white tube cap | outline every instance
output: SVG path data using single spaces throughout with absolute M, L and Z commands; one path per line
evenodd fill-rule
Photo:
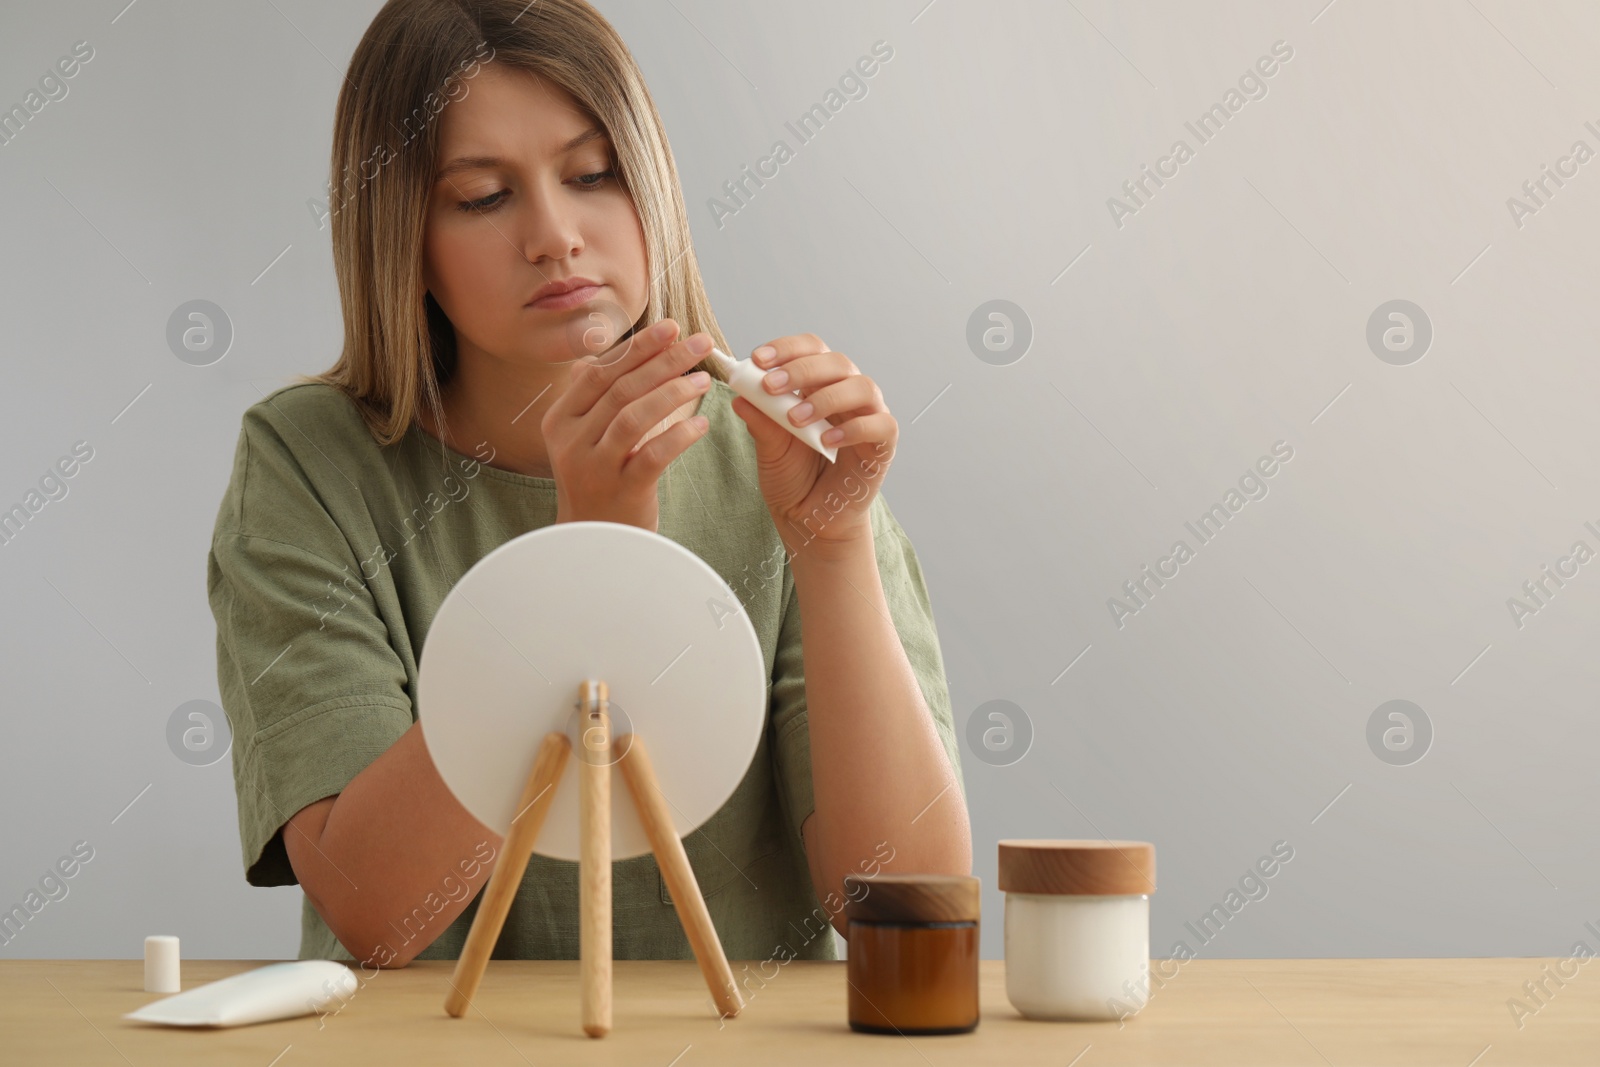
M 152 935 L 146 937 L 144 943 L 144 991 L 154 993 L 176 993 L 181 991 L 179 937 L 170 935 Z

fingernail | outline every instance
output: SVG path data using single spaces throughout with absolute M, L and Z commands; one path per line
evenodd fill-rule
M 659 340 L 668 337 L 674 328 L 674 323 L 670 320 L 662 320 L 651 327 L 651 331 L 652 338 Z
M 810 417 L 814 409 L 812 403 L 806 402 L 795 406 L 791 411 L 791 418 L 797 424 L 802 423 Z
M 756 361 L 764 363 L 775 355 L 776 351 L 774 347 L 769 345 L 764 345 L 754 350 L 752 356 Z
M 694 386 L 699 387 L 707 384 L 710 379 L 709 373 L 702 371 L 697 371 L 687 376 Z
M 709 335 L 703 334 L 696 334 L 687 341 L 687 345 L 692 352 L 698 355 L 704 355 L 710 351 L 713 346 L 713 342 Z
M 786 370 L 779 369 L 773 371 L 766 375 L 765 381 L 768 386 L 775 389 L 783 387 L 787 382 L 789 377 Z

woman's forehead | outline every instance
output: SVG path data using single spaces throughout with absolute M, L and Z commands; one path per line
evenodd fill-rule
M 441 174 L 460 169 L 452 164 L 459 157 L 501 157 L 529 151 L 545 157 L 558 155 L 608 137 L 603 125 L 569 93 L 551 80 L 527 71 L 490 66 L 468 84 L 473 86 L 466 95 L 446 105 L 441 116 L 439 159 L 453 161 L 441 167 Z

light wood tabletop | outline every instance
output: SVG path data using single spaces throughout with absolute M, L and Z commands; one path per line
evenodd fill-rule
M 235 1028 L 192 1030 L 157 1027 L 125 1021 L 120 1015 L 160 998 L 142 991 L 142 960 L 0 960 L 0 1061 L 9 1064 L 245 1064 L 279 1067 L 457 1063 L 477 1065 L 616 1064 L 688 1067 L 727 1062 L 752 1067 L 846 1063 L 932 1067 L 993 1063 L 1094 1067 L 1112 1064 L 1271 1065 L 1555 1065 L 1600 1063 L 1600 974 L 1577 973 L 1559 986 L 1549 978 L 1557 959 L 1514 958 L 1159 961 L 1172 976 L 1126 1024 L 1037 1022 L 1021 1019 L 1006 999 L 1003 961 L 982 962 L 981 1024 L 970 1034 L 924 1037 L 858 1034 L 847 1028 L 844 962 L 732 963 L 748 1001 L 740 1017 L 720 1021 L 694 961 L 617 961 L 614 966 L 614 1030 L 603 1040 L 581 1032 L 576 961 L 492 961 L 466 1017 L 449 1017 L 443 1006 L 453 962 L 417 961 L 399 970 L 355 971 L 359 985 L 338 1012 Z M 183 989 L 262 965 L 262 961 L 183 960 Z M 1548 993 L 1533 1001 L 1523 983 L 1542 981 Z M 1507 1004 L 1514 997 L 1531 1009 L 1518 1020 Z

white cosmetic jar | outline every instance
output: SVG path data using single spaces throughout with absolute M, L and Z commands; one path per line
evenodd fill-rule
M 997 885 L 1005 892 L 1004 927 L 1006 988 L 1009 1001 L 1026 1018 L 1048 1020 L 1119 1020 L 1136 1013 L 1149 999 L 1149 898 L 1155 887 L 1154 845 L 1136 840 L 1000 840 Z

